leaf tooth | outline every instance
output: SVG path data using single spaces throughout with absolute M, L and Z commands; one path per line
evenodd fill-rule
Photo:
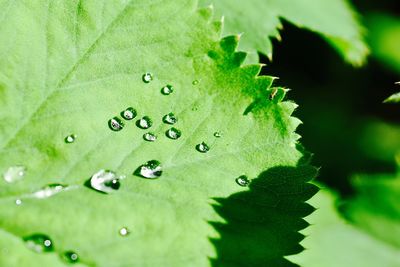
M 239 35 L 233 35 L 222 38 L 220 41 L 220 46 L 225 52 L 229 54 L 233 54 L 235 51 L 238 45 L 240 37 Z
M 210 21 L 213 16 L 214 12 L 214 6 L 211 4 L 207 6 L 199 9 L 198 11 L 201 17 L 203 17 L 205 20 Z
M 239 51 L 234 53 L 232 61 L 235 66 L 241 66 L 245 60 L 247 56 L 247 53 L 245 52 Z
M 251 77 L 257 77 L 257 76 L 260 72 L 264 64 L 248 64 L 250 65 L 246 65 L 241 69 L 243 69 L 245 73 Z

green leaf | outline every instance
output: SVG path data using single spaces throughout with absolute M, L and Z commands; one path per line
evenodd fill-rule
M 302 155 L 296 148 L 298 136 L 294 131 L 301 121 L 290 116 L 296 107 L 294 103 L 282 100 L 287 90 L 271 88 L 273 77 L 257 77 L 261 65 L 241 65 L 247 54 L 236 51 L 238 35 L 220 39 L 221 22 L 212 22 L 212 9 L 197 9 L 197 1 L 105 1 L 16 1 L 0 0 L 0 171 L 5 174 L 14 165 L 13 173 L 18 177 L 25 167 L 24 178 L 12 183 L 0 180 L 0 223 L 2 244 L 17 244 L 9 248 L 11 257 L 0 257 L 0 266 L 12 266 L 14 262 L 30 262 L 29 266 L 59 266 L 65 264 L 59 259 L 67 251 L 77 252 L 81 264 L 92 266 L 206 266 L 219 263 L 219 256 L 229 256 L 217 242 L 240 242 L 240 228 L 232 232 L 229 212 L 237 203 L 229 201 L 238 194 L 251 195 L 237 215 L 250 225 L 245 216 L 263 210 L 266 217 L 271 214 L 283 224 L 270 223 L 272 228 L 255 230 L 262 238 L 254 240 L 255 256 L 252 263 L 273 262 L 289 265 L 282 256 L 301 251 L 298 243 L 302 237 L 296 231 L 307 226 L 301 218 L 313 211 L 303 202 L 315 193 L 315 188 L 306 184 L 315 174 L 300 162 Z M 102 169 L 111 170 L 127 178 L 120 180 L 121 188 L 105 195 L 85 186 L 92 175 Z M 32 253 L 21 241 L 35 234 L 47 235 L 52 241 L 53 253 Z M 134 175 L 138 167 L 150 160 L 160 161 L 163 169 L 161 177 L 152 180 Z M 135 120 L 125 121 L 123 130 L 113 132 L 108 126 L 109 120 L 130 106 L 139 113 Z M 179 119 L 175 126 L 183 135 L 175 141 L 166 137 L 166 132 L 171 126 L 162 122 L 163 115 L 173 112 Z M 150 131 L 159 136 L 155 142 L 144 141 L 143 136 L 147 131 L 136 127 L 136 119 L 147 115 L 154 121 Z M 55 183 L 69 185 L 53 196 L 42 198 L 36 192 L 44 186 Z M 266 184 L 263 188 L 241 187 L 234 180 L 241 175 L 247 175 L 256 184 Z M 206 153 L 197 152 L 196 146 L 204 141 L 211 149 Z M 169 95 L 161 95 L 161 88 L 171 84 L 175 90 Z M 142 74 L 151 72 L 154 80 L 143 83 Z M 73 143 L 64 142 L 71 133 L 77 137 Z M 130 235 L 121 236 L 118 231 L 126 226 Z M 215 132 L 221 133 L 221 138 L 214 137 Z M 267 247 L 277 247 L 272 252 Z M 16 206 L 17 199 L 23 202 Z
M 387 103 L 399 103 L 400 101 L 400 93 L 395 93 L 397 94 L 394 94 L 387 98 L 384 102 Z
M 318 267 L 322 265 L 328 267 L 344 266 L 361 267 L 370 267 L 380 266 L 395 267 L 400 265 L 400 258 L 398 257 L 400 250 L 371 236 L 355 226 L 345 221 L 337 211 L 335 203 L 337 196 L 327 190 L 323 190 L 310 200 L 310 203 L 319 209 L 307 218 L 312 225 L 302 232 L 308 236 L 301 244 L 307 249 L 302 253 L 298 255 L 290 256 L 289 259 L 303 266 Z
M 253 0 L 244 2 L 240 1 L 222 0 L 217 1 L 207 0 L 199 1 L 204 4 L 214 4 L 219 12 L 226 17 L 225 34 L 233 34 L 239 31 L 244 33 L 241 45 L 243 49 L 262 52 L 272 58 L 272 45 L 269 38 L 274 37 L 280 39 L 279 31 L 282 27 L 280 18 L 284 18 L 299 27 L 308 29 L 321 35 L 325 39 L 349 62 L 358 66 L 363 64 L 369 52 L 369 50 L 363 39 L 363 29 L 360 25 L 358 17 L 353 9 L 346 0 L 327 0 L 323 1 L 305 0 Z
M 354 177 L 353 183 L 356 189 L 357 193 L 354 199 L 343 204 L 342 209 L 347 218 L 370 234 L 395 247 L 400 251 L 400 207 L 398 199 L 400 198 L 400 175 L 382 174 L 380 175 L 358 175 Z

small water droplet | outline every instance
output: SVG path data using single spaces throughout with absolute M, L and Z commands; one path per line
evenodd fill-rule
M 71 134 L 67 136 L 66 136 L 64 140 L 66 144 L 67 143 L 72 143 L 76 140 L 77 136 L 75 134 Z
M 218 132 L 214 132 L 213 136 L 214 134 L 214 137 L 218 138 L 222 137 L 222 134 L 221 133 L 217 131 Z
M 103 170 L 103 169 L 93 174 L 90 180 L 90 187 L 98 191 L 105 193 L 109 193 L 119 189 L 120 187 L 120 181 L 119 183 L 120 178 L 113 172 L 108 170 Z
M 176 140 L 176 139 L 180 138 L 182 134 L 181 135 L 181 131 L 173 127 L 171 128 L 166 131 L 166 135 L 168 138 Z
M 193 79 L 192 84 L 195 85 L 199 84 L 199 81 L 198 80 L 194 80 Z
M 245 187 L 249 185 L 250 183 L 250 181 L 247 176 L 243 175 L 240 176 L 235 180 L 238 185 Z
M 53 251 L 53 243 L 50 238 L 46 235 L 42 234 L 34 234 L 23 238 L 28 248 L 38 253 L 49 252 Z
M 79 261 L 79 257 L 77 253 L 73 251 L 68 251 L 64 253 L 63 253 L 62 257 L 66 262 L 71 263 L 77 263 Z
M 130 232 L 127 227 L 124 227 L 119 230 L 119 234 L 124 237 L 130 234 Z
M 67 188 L 67 186 L 61 184 L 53 183 L 55 184 L 50 184 L 44 187 L 38 191 L 34 192 L 33 195 L 35 197 L 41 199 L 47 198 L 59 193 Z
M 142 78 L 143 82 L 148 83 L 152 81 L 153 79 L 153 75 L 151 73 L 147 72 L 148 73 L 143 74 Z
M 174 90 L 172 86 L 171 85 L 167 85 L 165 86 L 161 89 L 161 93 L 164 95 L 170 95 Z
M 205 142 L 203 142 L 197 145 L 196 146 L 197 151 L 202 152 L 200 153 L 205 153 L 209 151 L 210 148 L 209 147 Z
M 20 199 L 16 199 L 15 202 L 15 204 L 19 206 L 20 205 L 22 205 L 22 200 Z
M 167 114 L 162 118 L 164 119 L 162 119 L 164 123 L 168 124 L 172 124 L 171 125 L 176 123 L 178 120 L 176 116 L 175 117 L 174 112 L 173 114 L 172 112 Z
M 157 137 L 154 133 L 150 132 L 147 133 L 146 132 L 143 136 L 143 139 L 147 141 L 154 142 L 157 138 Z
M 108 124 L 109 124 L 110 129 L 114 131 L 119 131 L 123 129 L 124 125 L 124 123 L 117 117 L 113 117 L 115 118 L 110 119 Z
M 146 178 L 152 179 L 160 177 L 162 174 L 162 169 L 161 164 L 159 161 L 155 160 L 151 160 L 144 164 L 139 167 L 134 173 L 135 175 L 140 176 Z
M 139 128 L 143 129 L 147 129 L 151 127 L 152 125 L 152 120 L 147 116 L 142 117 L 140 120 L 138 120 L 136 124 Z
M 121 112 L 121 116 L 126 120 L 131 120 L 136 117 L 137 113 L 137 112 L 134 108 L 130 107 L 125 110 Z
M 24 166 L 10 166 L 3 175 L 4 180 L 9 183 L 13 183 L 23 179 L 24 175 L 25 175 L 26 169 Z

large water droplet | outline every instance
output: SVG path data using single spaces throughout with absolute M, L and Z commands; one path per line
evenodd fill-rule
M 152 81 L 153 79 L 153 77 L 152 73 L 146 72 L 148 73 L 143 74 L 142 78 L 143 82 L 148 83 Z
M 126 120 L 131 120 L 136 117 L 137 113 L 137 112 L 134 108 L 130 107 L 125 110 L 121 112 L 121 116 Z
M 119 230 L 119 234 L 124 237 L 130 234 L 130 232 L 128 228 L 127 227 L 123 227 Z
M 249 185 L 250 183 L 250 181 L 247 176 L 243 175 L 240 176 L 235 180 L 238 185 L 245 187 Z
M 204 153 L 208 152 L 210 148 L 209 147 L 205 142 L 203 142 L 197 145 L 196 146 L 196 150 L 202 153 Z
M 222 134 L 218 131 L 216 132 L 214 132 L 213 136 L 214 134 L 214 137 L 218 138 L 222 137 Z
M 143 129 L 147 129 L 151 127 L 152 125 L 152 120 L 147 116 L 142 117 L 140 120 L 138 120 L 136 124 L 139 128 Z
M 64 253 L 63 253 L 62 257 L 66 262 L 71 263 L 77 263 L 79 261 L 79 257 L 77 253 L 73 251 L 68 251 Z
M 165 86 L 161 89 L 161 93 L 164 95 L 170 95 L 174 90 L 172 86 L 171 85 L 167 85 Z
M 23 238 L 28 248 L 38 253 L 49 252 L 53 251 L 53 243 L 50 238 L 46 235 L 42 234 L 34 234 Z
M 157 138 L 157 137 L 154 133 L 150 132 L 147 133 L 146 132 L 143 136 L 143 139 L 150 142 L 154 142 Z
M 162 174 L 162 169 L 161 164 L 159 161 L 155 160 L 152 160 L 142 165 L 136 170 L 134 174 L 142 177 L 152 179 L 160 177 Z
M 101 192 L 108 193 L 112 192 L 119 189 L 120 187 L 120 181 L 119 183 L 120 178 L 113 172 L 108 170 L 103 170 L 103 169 L 93 174 L 90 180 L 90 186 L 94 189 Z
M 117 117 L 113 117 L 115 118 L 110 119 L 108 124 L 109 124 L 110 129 L 114 131 L 119 131 L 123 129 L 124 125 L 124 123 Z
M 162 118 L 164 119 L 162 119 L 164 123 L 168 124 L 172 124 L 171 125 L 176 123 L 178 119 L 177 118 L 174 114 L 174 112 L 173 114 L 172 112 L 167 114 Z
M 44 187 L 38 191 L 34 192 L 33 195 L 35 197 L 41 199 L 47 198 L 59 193 L 67 188 L 67 186 L 60 184 L 56 184 L 50 184 Z
M 4 180 L 9 183 L 18 182 L 16 181 L 22 180 L 25 174 L 26 170 L 27 169 L 23 166 L 10 166 L 3 175 Z
M 67 143 L 72 143 L 76 140 L 77 136 L 75 134 L 71 134 L 67 136 L 66 136 L 64 140 L 66 144 Z
M 166 135 L 168 138 L 176 140 L 176 139 L 180 138 L 182 134 L 181 131 L 173 127 L 171 128 L 166 131 Z

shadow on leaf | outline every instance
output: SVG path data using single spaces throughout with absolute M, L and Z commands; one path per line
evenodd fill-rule
M 318 191 L 318 187 L 308 182 L 316 176 L 317 169 L 308 165 L 299 165 L 295 167 L 275 167 L 263 172 L 249 184 L 249 190 L 233 194 L 227 198 L 214 198 L 217 203 L 212 206 L 218 214 L 226 221 L 225 223 L 215 222 L 209 222 L 220 233 L 220 239 L 210 239 L 216 249 L 217 257 L 211 260 L 212 266 L 297 266 L 283 257 L 301 252 L 304 248 L 298 243 L 305 237 L 297 231 L 304 229 L 309 225 L 303 218 L 313 212 L 314 208 L 305 202 Z

